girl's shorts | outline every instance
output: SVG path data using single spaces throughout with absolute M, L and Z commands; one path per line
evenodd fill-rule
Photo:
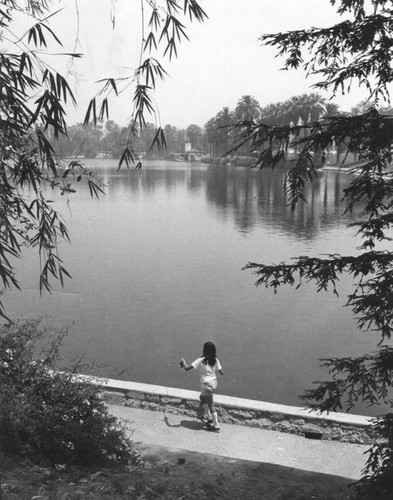
M 201 385 L 201 389 L 200 400 L 202 404 L 206 404 L 213 405 L 213 393 L 214 393 L 217 386 L 217 381 L 211 381 L 213 382 L 204 383 Z

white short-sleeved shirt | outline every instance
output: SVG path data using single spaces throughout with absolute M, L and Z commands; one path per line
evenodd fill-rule
M 206 383 L 211 382 L 216 379 L 216 374 L 217 370 L 222 370 L 222 367 L 217 357 L 216 362 L 213 367 L 208 364 L 203 363 L 204 357 L 200 357 L 190 364 L 195 369 L 199 369 L 200 373 L 201 383 Z

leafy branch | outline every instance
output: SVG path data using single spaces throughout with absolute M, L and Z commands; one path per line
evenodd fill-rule
M 369 2 L 361 0 L 330 0 L 340 14 L 351 18 L 330 27 L 263 35 L 260 39 L 262 43 L 276 48 L 278 57 L 284 57 L 284 70 L 303 68 L 307 76 L 314 75 L 319 79 L 314 88 L 330 91 L 333 97 L 337 92 L 347 93 L 355 82 L 368 90 L 367 111 L 359 116 L 344 115 L 326 116 L 314 121 L 304 120 L 300 126 L 272 126 L 262 123 L 240 123 L 234 128 L 238 133 L 238 147 L 248 141 L 258 154 L 255 166 L 261 168 L 278 165 L 289 147 L 298 152 L 288 175 L 286 185 L 289 201 L 293 208 L 299 200 L 305 201 L 303 191 L 306 182 L 316 177 L 330 147 L 343 148 L 357 155 L 358 161 L 354 167 L 352 179 L 342 196 L 343 211 L 355 211 L 360 219 L 348 226 L 363 240 L 357 255 L 343 256 L 336 254 L 320 257 L 301 256 L 288 263 L 273 265 L 250 263 L 244 267 L 257 275 L 256 285 L 276 290 L 283 285 L 299 287 L 306 283 L 315 283 L 317 292 L 330 290 L 338 296 L 337 284 L 344 273 L 350 277 L 354 285 L 353 292 L 348 294 L 346 305 L 352 309 L 359 330 L 372 333 L 378 340 L 378 350 L 361 356 L 327 358 L 320 361 L 329 374 L 328 380 L 315 382 L 315 387 L 300 396 L 312 410 L 321 412 L 354 409 L 359 402 L 372 406 L 393 403 L 389 400 L 393 378 L 393 349 L 390 345 L 393 331 L 393 253 L 391 249 L 393 214 L 393 174 L 391 170 L 393 141 L 393 117 L 377 111 L 380 101 L 389 101 L 389 87 L 393 80 L 392 54 L 393 46 L 393 26 L 391 2 L 384 0 Z M 370 450 L 363 478 L 359 483 L 359 499 L 390 499 L 393 485 L 393 414 L 388 411 L 375 420 L 374 427 L 381 440 Z
M 153 94 L 158 82 L 165 79 L 167 73 L 159 59 L 167 57 L 171 59 L 178 56 L 178 45 L 183 41 L 188 39 L 185 26 L 180 19 L 187 16 L 192 21 L 202 22 L 207 19 L 207 15 L 196 0 L 165 0 L 159 1 L 141 0 L 141 19 L 142 33 L 139 64 L 131 76 L 119 78 L 108 78 L 99 80 L 103 85 L 95 96 L 90 100 L 84 120 L 85 126 L 92 121 L 95 125 L 100 120 L 109 117 L 109 99 L 113 93 L 117 96 L 133 88 L 132 99 L 132 108 L 129 128 L 130 132 L 124 148 L 124 152 L 119 163 L 119 168 L 125 163 L 128 167 L 137 161 L 140 169 L 140 162 L 133 145 L 134 140 L 146 126 L 146 116 L 153 116 L 156 123 L 159 115 L 158 110 L 153 101 Z M 157 125 L 155 137 L 151 147 L 165 148 L 166 144 L 164 133 L 162 127 Z M 96 102 L 98 98 L 102 99 L 101 103 Z
M 76 191 L 75 184 L 83 179 L 87 181 L 92 197 L 103 191 L 103 184 L 84 168 L 80 163 L 63 161 L 58 157 L 50 139 L 68 135 L 64 107 L 67 102 L 77 103 L 66 78 L 47 64 L 43 58 L 43 53 L 34 49 L 47 47 L 47 35 L 58 44 L 62 44 L 47 22 L 51 15 L 38 19 L 48 12 L 48 4 L 44 2 L 31 2 L 22 11 L 30 16 L 33 25 L 24 36 L 18 38 L 13 18 L 19 6 L 12 2 L 8 2 L 7 16 L 2 18 L 2 28 L 12 35 L 12 51 L 3 50 L 0 55 L 0 151 L 0 273 L 1 291 L 19 286 L 15 271 L 15 260 L 21 257 L 22 246 L 37 247 L 40 258 L 40 268 L 39 289 L 51 291 L 51 279 L 59 280 L 62 286 L 70 276 L 58 254 L 58 246 L 61 241 L 68 242 L 70 237 L 64 221 L 43 194 L 43 186 L 48 185 L 67 197 Z M 3 304 L 0 302 L 0 316 L 7 318 Z M 66 58 L 78 55 L 65 53 Z

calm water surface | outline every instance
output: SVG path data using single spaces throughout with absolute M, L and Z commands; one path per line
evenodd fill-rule
M 198 390 L 197 374 L 182 372 L 177 365 L 181 355 L 189 362 L 200 355 L 203 342 L 210 339 L 216 343 L 225 374 L 219 381 L 219 393 L 292 405 L 301 404 L 297 396 L 326 374 L 319 367 L 319 358 L 363 353 L 376 343 L 357 330 L 350 310 L 344 307 L 346 293 L 351 292 L 351 283 L 343 280 L 339 299 L 329 293 L 316 294 L 313 286 L 308 285 L 298 290 L 283 288 L 277 293 L 254 286 L 255 275 L 241 269 L 247 262 L 278 263 L 294 256 L 335 253 L 354 254 L 359 243 L 347 227 L 353 216 L 343 216 L 339 202 L 343 189 L 351 179 L 346 173 L 324 172 L 307 191 L 307 204 L 300 204 L 294 212 L 286 204 L 282 188 L 285 171 L 254 171 L 246 168 L 220 167 L 186 163 L 147 162 L 140 177 L 133 171 L 117 171 L 115 162 L 94 160 L 86 164 L 108 182 L 107 194 L 99 200 L 91 200 L 83 188 L 72 198 L 70 210 L 62 200 L 54 200 L 67 219 L 72 237 L 72 245 L 62 244 L 61 255 L 73 277 L 62 290 L 57 284 L 54 293 L 40 298 L 38 292 L 38 262 L 30 253 L 20 265 L 23 292 L 8 294 L 4 301 L 10 314 L 31 317 L 50 313 L 61 325 L 75 321 L 64 347 L 65 353 L 74 356 L 85 355 L 86 359 L 104 365 L 94 369 L 97 375 Z

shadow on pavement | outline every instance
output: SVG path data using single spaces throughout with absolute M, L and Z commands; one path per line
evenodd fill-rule
M 195 420 L 181 420 L 180 423 L 176 424 L 172 424 L 169 419 L 168 415 L 164 414 L 164 421 L 167 427 L 173 428 L 177 428 L 181 427 L 196 431 L 204 430 L 203 423 L 203 422 Z

